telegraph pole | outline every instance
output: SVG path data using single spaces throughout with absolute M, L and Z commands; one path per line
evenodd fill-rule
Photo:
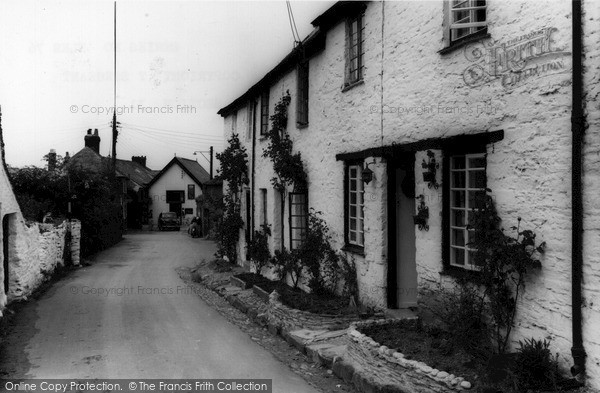
M 114 1 L 114 18 L 113 41 L 114 41 L 113 52 L 114 61 L 113 68 L 114 75 L 113 86 L 113 108 L 112 131 L 112 168 L 114 173 L 116 173 L 116 148 L 118 132 L 117 126 L 116 109 L 116 98 L 117 76 L 117 60 L 116 56 L 117 50 L 116 38 L 117 40 L 116 29 L 116 1 Z

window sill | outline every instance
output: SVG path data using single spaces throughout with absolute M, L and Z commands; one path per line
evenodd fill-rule
M 444 48 L 438 51 L 439 54 L 444 55 L 450 53 L 467 45 L 474 42 L 484 39 L 491 38 L 491 35 L 487 31 L 487 29 L 484 29 L 465 38 L 459 41 L 455 42 Z
M 439 273 L 442 276 L 446 276 L 451 277 L 455 279 L 464 279 L 468 281 L 475 281 L 479 278 L 481 274 L 479 271 L 466 269 L 455 266 L 446 265 Z
M 345 92 L 357 86 L 364 84 L 364 80 L 362 79 L 361 79 L 354 82 L 347 84 L 345 84 L 342 90 L 342 92 Z
M 296 123 L 297 129 L 303 129 L 308 128 L 309 123 L 304 123 L 298 122 Z
M 364 247 L 359 246 L 350 244 L 347 244 L 340 249 L 343 251 L 352 253 L 365 257 L 366 255 L 364 251 Z

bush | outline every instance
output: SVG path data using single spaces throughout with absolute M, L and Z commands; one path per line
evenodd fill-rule
M 336 291 L 340 273 L 340 268 L 338 262 L 338 256 L 333 250 L 330 244 L 331 237 L 329 233 L 329 229 L 325 221 L 319 216 L 322 214 L 311 209 L 308 216 L 308 226 L 306 235 L 301 245 L 298 249 L 298 256 L 302 265 L 306 267 L 308 278 L 308 285 L 312 292 L 318 294 L 330 294 Z
M 241 217 L 239 204 L 230 193 L 224 196 L 224 213 L 222 218 L 219 222 L 217 228 L 217 251 L 216 255 L 218 258 L 227 257 L 229 261 L 235 263 L 237 260 L 237 245 L 239 238 L 239 232 L 243 227 L 244 223 Z
M 263 224 L 260 231 L 255 231 L 254 236 L 247 244 L 247 250 L 248 256 L 254 268 L 255 274 L 261 274 L 262 269 L 268 264 L 271 259 L 271 255 L 268 243 L 268 239 L 271 234 L 270 226 L 266 224 Z
M 552 355 L 549 349 L 550 342 L 546 340 L 536 340 L 532 337 L 531 339 L 519 342 L 520 347 L 517 352 L 515 363 L 513 367 L 513 372 L 515 387 L 518 391 L 525 391 L 528 389 L 540 390 L 549 389 L 556 390 L 557 381 L 559 377 L 558 366 L 558 362 Z
M 443 302 L 439 313 L 447 331 L 452 333 L 452 340 L 453 346 L 464 349 L 468 353 L 479 358 L 484 358 L 491 352 L 490 331 L 486 321 L 487 309 L 484 295 L 479 291 L 477 287 L 464 280 L 460 280 L 452 291 L 443 291 Z
M 288 251 L 286 248 L 282 250 L 276 250 L 273 257 L 271 259 L 271 263 L 275 268 L 276 273 L 278 276 L 280 281 L 285 282 L 288 276 L 292 279 L 292 287 L 296 290 L 300 281 L 305 266 L 302 264 L 297 250 Z

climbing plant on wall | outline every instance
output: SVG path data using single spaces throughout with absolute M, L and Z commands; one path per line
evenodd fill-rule
M 225 256 L 234 263 L 237 259 L 237 243 L 239 239 L 239 232 L 243 227 L 243 222 L 240 211 L 241 207 L 241 199 L 240 194 L 243 186 L 247 179 L 248 166 L 246 149 L 241 144 L 237 134 L 233 134 L 228 141 L 228 147 L 221 153 L 215 155 L 222 165 L 218 175 L 218 178 L 226 182 L 227 190 L 223 199 L 223 215 L 217 224 L 217 256 L 221 257 Z
M 272 125 L 271 130 L 266 133 L 269 143 L 263 152 L 263 157 L 268 158 L 273 162 L 273 166 L 276 176 L 271 180 L 274 187 L 284 195 L 289 187 L 293 187 L 294 191 L 299 192 L 306 190 L 306 184 L 307 176 L 304 170 L 300 152 L 292 153 L 293 147 L 293 143 L 289 136 L 285 131 L 287 127 L 288 117 L 288 108 L 291 98 L 288 90 L 274 108 L 274 113 L 270 118 Z

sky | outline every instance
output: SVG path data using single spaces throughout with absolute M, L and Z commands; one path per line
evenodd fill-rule
M 159 170 L 175 156 L 195 159 L 207 168 L 208 163 L 200 154 L 193 156 L 194 151 L 208 151 L 212 145 L 217 153 L 224 148 L 222 119 L 216 112 L 242 94 L 293 49 L 293 39 L 285 1 L 117 1 L 117 82 L 116 109 L 120 128 L 117 149 L 117 158 L 130 159 L 134 155 L 147 155 L 147 167 Z M 111 155 L 111 123 L 113 112 L 113 7 L 113 1 L 83 1 L 1 0 L 0 6 L 0 101 L 7 162 L 10 166 L 45 165 L 41 158 L 53 148 L 62 157 L 67 151 L 72 155 L 84 147 L 84 136 L 88 129 L 98 129 L 101 140 L 100 154 Z M 311 21 L 332 5 L 335 1 L 290 1 L 300 37 L 305 38 L 312 30 Z

